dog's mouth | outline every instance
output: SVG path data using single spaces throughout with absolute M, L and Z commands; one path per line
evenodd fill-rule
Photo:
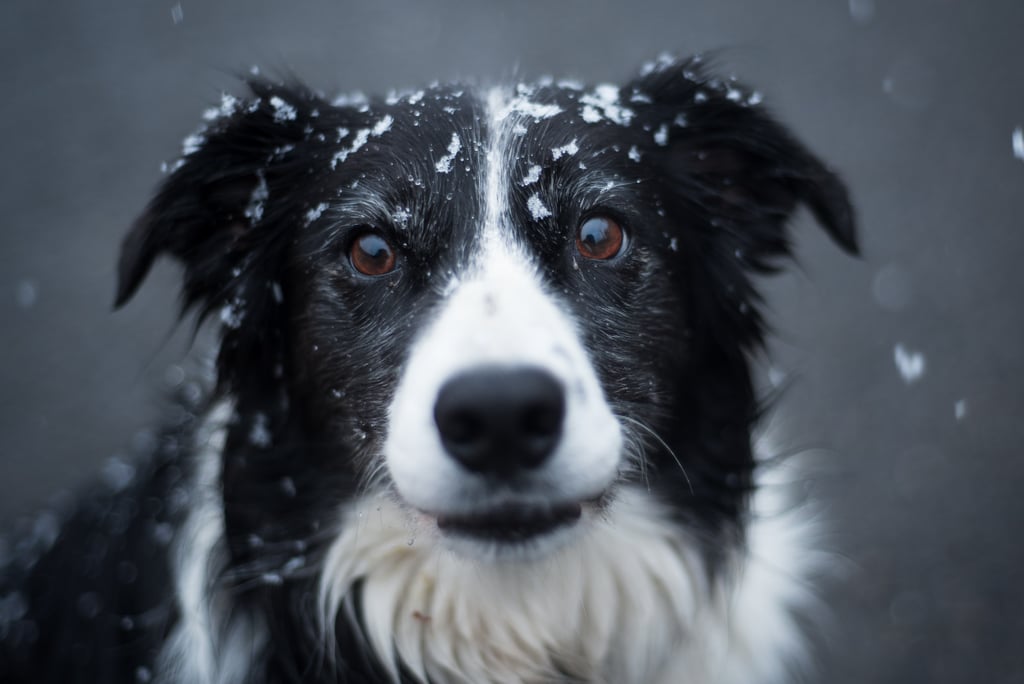
M 438 528 L 443 534 L 484 541 L 511 544 L 524 542 L 550 534 L 557 530 L 575 525 L 581 520 L 582 504 L 578 502 L 537 505 L 511 504 L 480 512 L 438 515 L 436 519 Z

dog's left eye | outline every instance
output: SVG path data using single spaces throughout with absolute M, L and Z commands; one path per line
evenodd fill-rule
M 606 216 L 594 216 L 582 222 L 577 233 L 576 242 L 577 249 L 581 255 L 589 259 L 600 260 L 606 260 L 616 257 L 623 249 L 626 242 L 625 232 L 616 221 Z
M 349 249 L 349 259 L 351 264 L 358 272 L 368 276 L 377 276 L 384 275 L 394 270 L 396 265 L 395 249 L 379 234 L 372 232 L 364 232 L 354 239 Z

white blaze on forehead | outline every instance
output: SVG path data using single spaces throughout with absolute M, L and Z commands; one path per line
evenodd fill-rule
M 500 88 L 493 88 L 487 94 L 486 109 L 490 126 L 486 150 L 484 183 L 482 190 L 482 196 L 484 211 L 484 225 L 479 227 L 486 242 L 498 239 L 500 221 L 507 214 L 508 176 L 503 149 L 507 144 L 511 130 L 515 123 L 509 121 L 511 112 L 508 93 Z
M 510 157 L 510 148 L 519 128 L 524 125 L 524 120 L 534 117 L 535 113 L 522 106 L 526 93 L 521 87 L 518 95 L 501 88 L 493 88 L 487 93 L 486 108 L 489 130 L 486 152 L 484 181 L 482 192 L 484 224 L 479 227 L 482 236 L 477 273 L 486 270 L 481 262 L 497 254 L 506 254 L 515 242 L 509 223 L 509 199 L 512 182 L 510 172 L 514 166 Z M 541 170 L 538 166 L 535 175 L 539 178 Z M 531 168 L 530 175 L 535 174 Z
M 508 202 L 513 179 L 508 159 L 514 127 L 523 115 L 508 107 L 506 93 L 497 89 L 489 94 L 487 104 L 491 123 L 480 190 L 483 208 L 476 253 L 453 277 L 452 286 L 445 289 L 446 301 L 415 341 L 392 402 L 385 452 L 388 468 L 399 494 L 413 507 L 433 513 L 493 505 L 482 482 L 462 469 L 444 450 L 432 414 L 438 393 L 449 379 L 483 366 L 530 367 L 546 370 L 564 386 L 567 407 L 562 440 L 547 464 L 535 473 L 537 485 L 530 495 L 550 500 L 583 500 L 600 494 L 618 475 L 622 438 L 619 426 L 607 403 L 591 361 L 580 340 L 574 320 L 545 288 L 526 247 L 515 239 Z

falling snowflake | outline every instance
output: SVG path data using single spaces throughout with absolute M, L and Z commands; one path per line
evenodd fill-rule
M 910 384 L 920 379 L 925 374 L 926 362 L 923 353 L 909 351 L 901 344 L 897 344 L 894 349 L 894 360 L 898 370 L 903 380 L 908 384 Z

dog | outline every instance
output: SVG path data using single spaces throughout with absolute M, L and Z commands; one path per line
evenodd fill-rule
M 750 367 L 767 334 L 753 278 L 779 269 L 790 254 L 789 219 L 802 205 L 845 251 L 857 253 L 854 213 L 843 182 L 766 112 L 760 93 L 712 75 L 700 57 L 658 60 L 622 87 L 549 80 L 492 90 L 445 84 L 377 99 L 349 95 L 332 100 L 301 85 L 253 76 L 244 99 L 227 95 L 211 111 L 122 245 L 115 304 L 130 300 L 158 257 L 171 256 L 183 265 L 182 308 L 220 326 L 213 381 L 207 392 L 189 394 L 147 459 L 116 464 L 93 493 L 35 520 L 8 542 L 0 600 L 0 674 L 5 682 L 432 683 L 752 684 L 790 681 L 804 649 L 797 614 L 814 599 L 806 583 L 821 555 L 812 548 L 813 522 L 800 506 L 779 506 L 754 443 L 762 408 Z

